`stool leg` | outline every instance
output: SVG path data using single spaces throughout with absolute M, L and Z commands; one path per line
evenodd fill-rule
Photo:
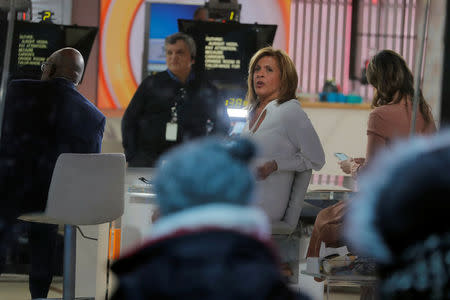
M 76 251 L 76 228 L 71 225 L 64 225 L 64 250 L 63 273 L 63 300 L 75 300 L 75 273 Z

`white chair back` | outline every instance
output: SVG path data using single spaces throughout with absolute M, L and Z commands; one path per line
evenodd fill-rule
M 304 205 L 304 200 L 310 180 L 312 172 L 312 170 L 306 170 L 302 172 L 296 172 L 292 186 L 290 197 L 284 216 L 280 221 L 272 222 L 272 237 L 274 242 L 277 246 L 282 263 L 288 265 L 292 273 L 287 279 L 290 284 L 298 284 L 299 280 L 299 274 L 301 243 L 301 239 L 299 234 L 292 234 L 296 233 L 300 215 Z
M 125 158 L 123 154 L 116 153 L 100 154 L 84 154 L 64 153 L 59 156 L 54 169 L 48 195 L 46 210 L 42 213 L 25 215 L 21 216 L 23 220 L 47 223 L 77 225 L 94 225 L 109 222 L 118 218 L 123 214 L 124 204 Z
M 292 186 L 290 197 L 285 213 L 284 217 L 279 221 L 272 222 L 272 234 L 288 235 L 292 233 L 296 230 L 299 220 L 302 209 L 304 205 L 304 200 L 310 180 L 312 172 L 313 171 L 309 169 L 302 172 L 296 172 Z
M 63 300 L 75 300 L 75 276 L 76 254 L 76 233 L 75 225 L 93 225 L 110 222 L 118 218 L 124 213 L 125 154 L 84 154 L 64 153 L 59 156 L 55 165 L 49 190 L 46 209 L 41 213 L 22 215 L 19 219 L 43 223 L 64 224 L 64 251 Z

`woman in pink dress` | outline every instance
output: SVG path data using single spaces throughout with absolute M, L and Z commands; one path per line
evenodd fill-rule
M 355 176 L 371 161 L 378 151 L 389 146 L 394 140 L 408 137 L 412 123 L 412 109 L 414 90 L 414 78 L 404 59 L 397 53 L 391 50 L 382 50 L 372 58 L 367 68 L 367 75 L 368 81 L 375 89 L 372 105 L 375 109 L 369 115 L 367 134 L 368 140 L 365 158 L 353 158 L 340 162 L 341 169 L 346 173 Z M 308 251 L 307 257 L 319 257 L 321 243 L 323 242 L 329 247 L 340 246 L 341 240 L 342 220 L 345 215 L 347 206 L 345 202 L 340 202 L 335 205 L 321 211 L 317 216 Z M 429 106 L 420 91 L 419 96 L 419 107 L 415 122 L 415 133 L 421 135 L 427 135 L 436 132 L 436 126 Z
M 414 92 L 414 81 L 412 73 L 401 56 L 392 50 L 382 50 L 371 59 L 367 69 L 367 74 L 368 82 L 375 88 L 375 92 L 372 105 L 375 109 L 369 115 L 367 134 L 368 138 L 367 149 L 365 158 L 351 158 L 340 163 L 343 171 L 348 174 L 356 175 L 358 171 L 372 159 L 379 150 L 387 146 L 395 139 L 408 137 L 411 128 L 412 104 Z M 415 130 L 416 134 L 425 135 L 433 133 L 436 131 L 435 123 L 429 107 L 420 90 L 419 95 L 419 108 L 415 122 Z

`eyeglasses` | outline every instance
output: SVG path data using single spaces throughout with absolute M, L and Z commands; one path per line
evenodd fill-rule
M 51 65 L 52 63 L 47 62 L 43 62 L 41 65 L 41 71 L 43 72 L 46 65 Z

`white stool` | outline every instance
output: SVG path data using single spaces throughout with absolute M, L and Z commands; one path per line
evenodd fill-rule
M 64 258 L 63 281 L 63 300 L 75 300 L 76 229 L 74 225 L 95 225 L 110 222 L 118 218 L 123 214 L 124 204 L 125 158 L 123 154 L 82 154 L 64 153 L 59 156 L 54 169 L 48 195 L 47 205 L 44 212 L 22 215 L 19 219 L 34 222 L 57 224 L 64 224 Z

